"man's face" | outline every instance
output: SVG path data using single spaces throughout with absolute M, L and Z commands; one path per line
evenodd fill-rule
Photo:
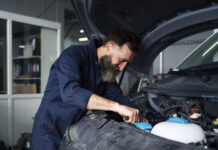
M 114 82 L 116 78 L 120 71 L 124 70 L 128 62 L 132 61 L 132 58 L 135 56 L 129 48 L 127 44 L 124 44 L 124 45 L 120 47 L 113 43 L 109 42 L 107 43 L 106 43 L 105 47 L 107 50 L 107 54 L 106 54 L 100 58 L 99 62 L 100 66 L 100 70 L 103 80 L 103 81 L 110 82 Z

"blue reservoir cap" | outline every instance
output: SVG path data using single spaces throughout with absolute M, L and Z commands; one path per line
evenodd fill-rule
M 146 130 L 151 130 L 152 128 L 151 124 L 146 123 L 142 122 L 137 122 L 139 123 L 134 123 L 134 125 L 138 128 Z
M 169 118 L 167 121 L 167 122 L 172 123 L 177 123 L 184 124 L 188 123 L 188 120 L 182 118 L 178 118 L 176 117 L 174 118 Z

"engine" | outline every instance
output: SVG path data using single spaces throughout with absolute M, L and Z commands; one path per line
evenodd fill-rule
M 162 130 L 169 129 L 173 129 L 171 124 L 168 125 L 166 122 L 169 118 L 181 118 L 189 121 L 188 125 L 179 125 L 176 127 L 178 132 L 180 130 L 190 133 L 188 130 L 192 131 L 196 129 L 196 128 L 188 126 L 189 125 L 196 125 L 200 127 L 204 133 L 205 139 L 200 142 L 190 142 L 187 144 L 191 144 L 205 148 L 218 148 L 218 108 L 218 99 L 198 97 L 182 97 L 165 95 L 161 94 L 147 93 L 139 93 L 133 97 L 133 102 L 140 110 L 143 114 L 149 121 L 150 124 L 154 127 L 158 125 Z M 202 135 L 200 129 L 195 133 Z M 168 139 L 175 140 L 170 138 Z M 175 126 L 175 124 L 172 125 Z M 161 128 L 160 126 L 161 123 Z

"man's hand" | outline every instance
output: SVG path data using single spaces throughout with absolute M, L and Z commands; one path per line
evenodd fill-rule
M 145 117 L 141 117 L 143 118 L 139 121 L 142 122 L 149 123 L 147 119 Z
M 115 111 L 122 116 L 123 116 L 123 120 L 126 122 L 133 124 L 136 122 L 139 122 L 140 121 L 139 116 L 139 110 L 134 108 L 129 107 L 124 105 L 118 104 Z
M 122 105 L 116 102 L 105 98 L 97 95 L 96 94 L 92 94 L 87 104 L 86 108 L 91 110 L 95 109 L 96 110 L 107 110 L 115 112 L 119 114 L 124 118 L 126 117 L 129 119 L 127 120 L 124 119 L 125 122 L 132 123 L 139 122 L 139 110 L 134 108 L 129 107 L 124 105 Z

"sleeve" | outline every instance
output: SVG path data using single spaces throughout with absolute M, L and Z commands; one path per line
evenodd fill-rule
M 55 65 L 57 76 L 59 82 L 61 97 L 63 101 L 74 106 L 79 108 L 85 111 L 87 103 L 89 99 L 93 92 L 86 89 L 80 87 L 81 75 L 81 55 L 80 57 L 77 53 L 75 54 L 72 52 L 69 53 L 66 49 L 57 60 L 55 63 Z
M 103 96 L 107 98 L 115 101 L 119 103 L 130 107 L 134 107 L 134 106 L 126 96 L 124 95 L 123 94 L 120 88 L 116 82 L 112 82 L 114 83 L 107 83 L 106 91 L 105 91 Z

